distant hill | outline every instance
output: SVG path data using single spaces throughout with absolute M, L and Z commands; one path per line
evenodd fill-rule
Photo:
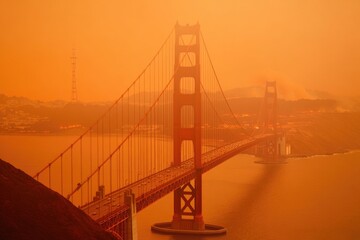
M 76 103 L 61 101 L 55 101 L 45 102 L 32 100 L 22 97 L 10 97 L 0 94 L 0 133 L 56 133 L 65 129 L 75 128 L 79 130 L 92 124 L 98 116 L 105 112 L 109 105 L 101 103 L 93 104 Z
M 296 155 L 306 155 L 304 156 L 319 154 L 327 154 L 340 153 L 360 149 L 360 112 L 351 112 L 339 113 L 335 113 L 321 113 L 303 114 L 294 118 L 287 119 L 287 141 L 292 145 L 292 153 Z
M 258 98 L 263 96 L 264 94 L 264 87 L 260 87 L 252 86 L 253 87 L 248 87 L 236 88 L 224 91 L 225 96 L 229 99 L 236 98 Z
M 337 97 L 330 93 L 323 91 L 308 89 L 299 89 L 291 88 L 287 87 L 286 90 L 284 86 L 279 86 L 278 93 L 278 97 L 285 100 L 314 99 L 334 99 Z M 224 92 L 227 98 L 246 98 L 259 97 L 263 97 L 265 90 L 263 86 L 252 86 L 250 87 L 235 88 L 233 89 L 227 90 Z
M 278 101 L 278 113 L 281 115 L 286 115 L 304 112 L 333 112 L 337 111 L 338 104 L 337 101 L 329 99 L 314 99 L 316 100 L 303 99 L 291 101 L 280 99 Z M 257 114 L 260 108 L 262 107 L 264 99 L 262 98 L 256 98 L 232 98 L 228 100 L 231 107 L 235 113 L 242 114 Z
M 0 160 L 0 240 L 25 240 L 29 239 L 46 240 L 76 240 L 80 239 L 95 240 L 108 240 L 115 239 L 112 235 L 104 230 L 95 222 L 83 212 L 59 194 L 47 188 L 20 170 L 15 168 L 7 162 Z
M 93 124 L 109 107 L 112 104 L 108 102 L 98 103 L 77 103 L 61 101 L 44 102 L 32 100 L 21 97 L 10 97 L 0 94 L 0 134 L 6 134 L 17 133 L 26 134 L 41 133 L 45 134 L 72 133 L 80 133 Z M 311 90 L 307 90 L 307 95 L 309 94 L 314 98 L 310 99 L 304 99 L 290 100 L 279 96 L 278 105 L 280 115 L 290 115 L 299 113 L 314 112 L 360 112 L 360 98 L 345 98 L 339 99 L 325 92 Z M 245 87 L 225 91 L 225 94 L 235 114 L 257 114 L 263 103 L 263 99 L 264 91 L 263 87 Z M 145 92 L 147 102 L 144 103 L 149 105 L 158 94 L 154 92 Z M 118 107 L 131 115 L 133 110 L 132 105 L 125 104 Z M 220 92 L 207 93 L 210 99 L 223 99 Z M 214 105 L 219 109 L 223 108 L 224 104 L 215 102 Z M 144 113 L 146 106 L 135 107 Z M 172 100 L 172 93 L 167 92 L 164 94 L 171 94 L 167 99 Z M 135 95 L 134 99 L 139 99 Z M 167 103 L 172 105 L 172 102 Z
M 325 111 L 348 112 L 360 112 L 360 95 L 356 96 L 338 96 L 325 91 L 321 91 L 312 89 L 301 89 L 291 88 L 283 86 L 279 86 L 278 93 L 278 97 L 280 104 L 285 106 L 285 108 L 280 107 L 280 111 L 288 109 L 292 108 L 291 112 L 303 111 L 307 109 L 310 111 Z M 224 92 L 229 101 L 248 103 L 250 99 L 259 98 L 263 98 L 264 94 L 264 87 L 259 87 L 253 86 L 251 87 L 247 87 L 231 89 Z
M 54 108 L 58 107 L 62 107 L 68 103 L 66 101 L 58 100 L 45 102 L 43 101 L 33 100 L 23 97 L 11 96 L 7 96 L 3 94 L 0 94 L 0 106 L 10 106 L 15 107 L 27 105 L 27 106 L 42 107 L 50 107 Z

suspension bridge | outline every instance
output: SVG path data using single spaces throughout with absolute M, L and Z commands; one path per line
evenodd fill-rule
M 171 233 L 186 233 L 205 234 L 224 233 L 225 229 L 217 226 L 205 224 L 202 213 L 202 175 L 233 156 L 255 146 L 258 154 L 264 157 L 264 161 L 276 162 L 283 149 L 279 141 L 282 135 L 277 123 L 277 95 L 275 82 L 266 82 L 264 101 L 257 115 L 247 120 L 245 125 L 241 117 L 234 114 L 224 94 L 207 49 L 199 24 L 189 26 L 176 24 L 160 48 L 142 72 L 102 116 L 69 146 L 35 175 L 36 179 L 64 196 L 95 220 L 105 229 L 111 232 L 119 239 L 136 239 L 135 214 L 170 192 L 174 192 L 174 214 L 171 222 L 153 225 L 153 230 Z

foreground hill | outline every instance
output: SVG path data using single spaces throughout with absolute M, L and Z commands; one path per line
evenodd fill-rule
M 39 240 L 44 239 L 58 240 L 62 239 L 71 240 L 87 239 L 88 240 L 109 240 L 114 239 L 112 235 L 103 230 L 100 226 L 59 194 L 47 188 L 20 170 L 15 168 L 8 163 L 0 159 L 0 240 L 7 240 L 34 239 Z

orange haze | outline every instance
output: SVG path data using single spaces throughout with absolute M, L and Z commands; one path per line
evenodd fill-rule
M 301 96 L 304 88 L 318 89 L 340 95 L 356 95 L 360 87 L 360 0 L 354 0 L 224 0 L 146 0 L 142 1 L 54 0 L 25 0 L 21 1 L 0 1 L 0 93 L 27 97 L 41 100 L 70 99 L 71 93 L 71 57 L 73 47 L 77 49 L 78 65 L 77 73 L 79 99 L 85 101 L 114 100 L 132 82 L 153 56 L 177 20 L 182 24 L 199 21 L 217 72 L 225 89 L 255 85 L 261 78 L 280 78 L 287 82 L 289 86 L 296 86 Z

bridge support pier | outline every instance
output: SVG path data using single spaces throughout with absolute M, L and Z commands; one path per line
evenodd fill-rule
M 126 190 L 124 197 L 125 203 L 129 208 L 129 218 L 127 219 L 126 228 L 126 232 L 127 232 L 126 236 L 126 240 L 136 240 L 138 239 L 137 234 L 137 230 L 136 211 L 136 203 L 135 194 L 130 191 L 132 190 L 128 190 L 127 192 Z
M 278 135 L 268 140 L 264 143 L 257 146 L 255 155 L 263 159 L 256 161 L 256 163 L 269 164 L 281 164 L 286 163 L 286 156 L 290 154 L 290 147 L 291 146 L 286 143 L 286 139 L 284 134 L 280 135 Z
M 205 230 L 205 225 L 202 214 L 202 174 L 198 172 L 193 185 L 191 182 L 190 182 L 175 190 L 174 193 L 174 211 L 173 220 L 171 226 L 173 229 L 196 230 Z

